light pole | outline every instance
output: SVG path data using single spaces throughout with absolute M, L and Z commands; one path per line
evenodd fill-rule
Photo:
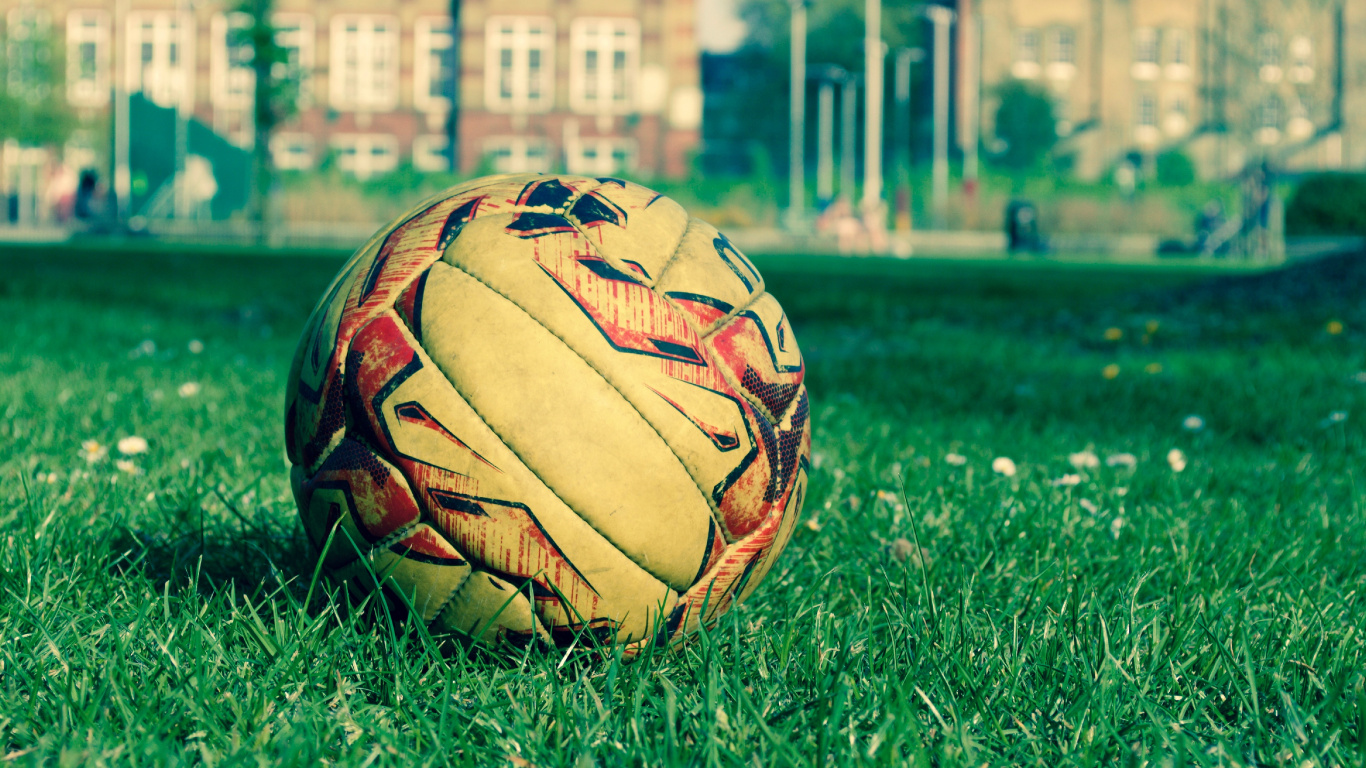
M 850 205 L 854 203 L 857 183 L 856 164 L 856 144 L 857 98 L 859 83 L 859 76 L 853 73 L 846 73 L 841 90 L 841 149 L 839 194 L 847 198 Z
M 963 190 L 970 203 L 976 200 L 979 170 L 980 101 L 981 17 L 973 12 L 971 0 L 959 0 L 959 53 L 960 69 L 959 136 L 963 153 Z
M 933 118 L 934 133 L 933 141 L 932 187 L 934 220 L 935 228 L 944 229 L 947 209 L 948 185 L 948 136 L 950 53 L 949 46 L 949 32 L 955 16 L 953 11 L 943 6 L 929 5 L 924 8 L 924 12 L 934 26 Z
M 129 86 L 131 78 L 132 55 L 121 56 L 116 53 L 114 58 L 116 65 L 114 76 L 114 144 L 113 183 L 118 221 L 121 226 L 126 224 L 130 211 L 131 178 L 130 161 L 130 101 Z M 117 0 L 115 7 L 115 29 L 113 37 L 116 52 L 121 48 L 127 50 L 129 0 Z
M 908 231 L 911 227 L 910 194 L 910 117 L 909 110 L 911 86 L 911 65 L 923 56 L 922 49 L 902 47 L 896 50 L 894 73 L 894 135 L 895 199 L 894 212 L 895 228 L 899 231 Z
M 834 114 L 834 84 L 843 79 L 845 72 L 839 67 L 828 67 L 823 70 L 819 79 L 817 141 L 818 147 L 816 195 L 818 206 L 828 205 L 834 195 L 834 169 L 833 146 Z
M 804 140 L 806 69 L 806 37 L 807 31 L 806 0 L 789 0 L 791 9 L 790 115 L 789 194 L 788 223 L 791 228 L 800 228 L 804 220 Z
M 884 46 L 881 36 L 881 0 L 866 0 L 865 27 L 865 153 L 864 184 L 862 205 L 866 226 L 876 231 L 874 238 L 885 229 L 885 209 L 882 199 L 883 188 L 882 171 L 882 130 L 883 68 Z

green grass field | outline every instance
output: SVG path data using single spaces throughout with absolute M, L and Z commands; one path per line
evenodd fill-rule
M 525 766 L 820 765 L 1361 765 L 1366 756 L 1366 511 L 1358 484 L 1366 452 L 1366 265 L 1348 257 L 1266 274 L 1212 267 L 762 258 L 758 263 L 791 316 L 808 361 L 814 425 L 814 470 L 804 519 L 778 566 L 751 600 L 682 652 L 626 665 L 579 656 L 531 655 L 511 664 L 437 651 L 428 636 L 375 603 L 354 607 L 317 583 L 289 493 L 282 437 L 282 392 L 298 329 L 340 260 L 321 254 L 295 255 L 0 248 L 0 762 L 20 764 L 301 764 Z M 122 458 L 116 444 L 130 435 L 147 439 L 148 451 Z M 997 456 L 1014 460 L 1013 477 L 992 471 Z

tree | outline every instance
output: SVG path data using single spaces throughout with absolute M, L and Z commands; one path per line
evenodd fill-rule
M 0 62 L 0 125 L 0 139 L 12 139 L 28 145 L 60 145 L 66 141 L 76 124 L 75 115 L 67 104 L 61 43 L 39 16 L 32 16 L 27 19 L 12 17 L 7 53 Z
M 999 103 L 995 117 L 995 134 L 1000 143 L 999 151 L 994 154 L 994 161 L 1018 177 L 1038 167 L 1057 142 L 1056 122 L 1053 101 L 1043 89 L 1023 81 L 1009 80 L 998 88 Z
M 253 140 L 253 179 L 249 208 L 252 220 L 256 223 L 258 242 L 265 243 L 269 235 L 271 193 L 274 183 L 274 168 L 270 149 L 271 139 L 276 129 L 296 113 L 301 74 L 291 60 L 290 50 L 279 43 L 279 31 L 272 22 L 273 0 L 245 0 L 239 10 L 248 16 L 249 21 L 246 27 L 238 31 L 236 42 L 247 50 L 254 79 Z

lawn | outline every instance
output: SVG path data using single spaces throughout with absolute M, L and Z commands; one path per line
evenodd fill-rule
M 439 651 L 420 629 L 396 620 L 381 604 L 352 605 L 317 582 L 290 495 L 282 440 L 282 390 L 299 327 L 340 261 L 338 255 L 0 248 L 0 762 L 20 764 L 295 764 L 583 766 L 758 765 L 1360 765 L 1366 757 L 1366 513 L 1357 479 L 1366 457 L 1366 259 L 1344 258 L 1262 274 L 1223 267 L 759 258 L 804 347 L 813 397 L 814 469 L 804 519 L 781 561 L 753 597 L 685 651 L 624 666 L 612 660 L 532 654 L 511 663 Z M 116 444 L 130 435 L 147 439 L 148 452 L 122 457 Z

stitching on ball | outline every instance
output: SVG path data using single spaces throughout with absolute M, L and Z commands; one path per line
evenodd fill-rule
M 697 479 L 693 477 L 688 465 L 682 459 L 650 420 L 641 413 L 638 407 L 608 379 L 606 375 L 595 366 L 581 354 L 561 336 L 545 326 L 523 307 L 515 301 L 509 297 L 468 271 L 457 266 L 451 265 L 453 269 L 458 269 L 465 274 L 495 294 L 499 296 L 525 314 L 540 327 L 563 344 L 569 351 L 582 361 L 585 365 L 602 379 L 614 391 L 619 395 L 622 399 L 660 439 L 671 455 L 673 455 L 688 476 L 694 483 L 704 501 L 711 512 L 713 517 L 727 538 L 727 544 L 731 543 L 729 532 L 726 528 L 723 517 L 706 490 L 698 483 Z M 508 446 L 510 451 L 512 446 Z M 501 435 L 498 439 L 502 440 Z M 456 386 L 452 383 L 452 387 Z M 542 483 L 546 482 L 542 479 Z

